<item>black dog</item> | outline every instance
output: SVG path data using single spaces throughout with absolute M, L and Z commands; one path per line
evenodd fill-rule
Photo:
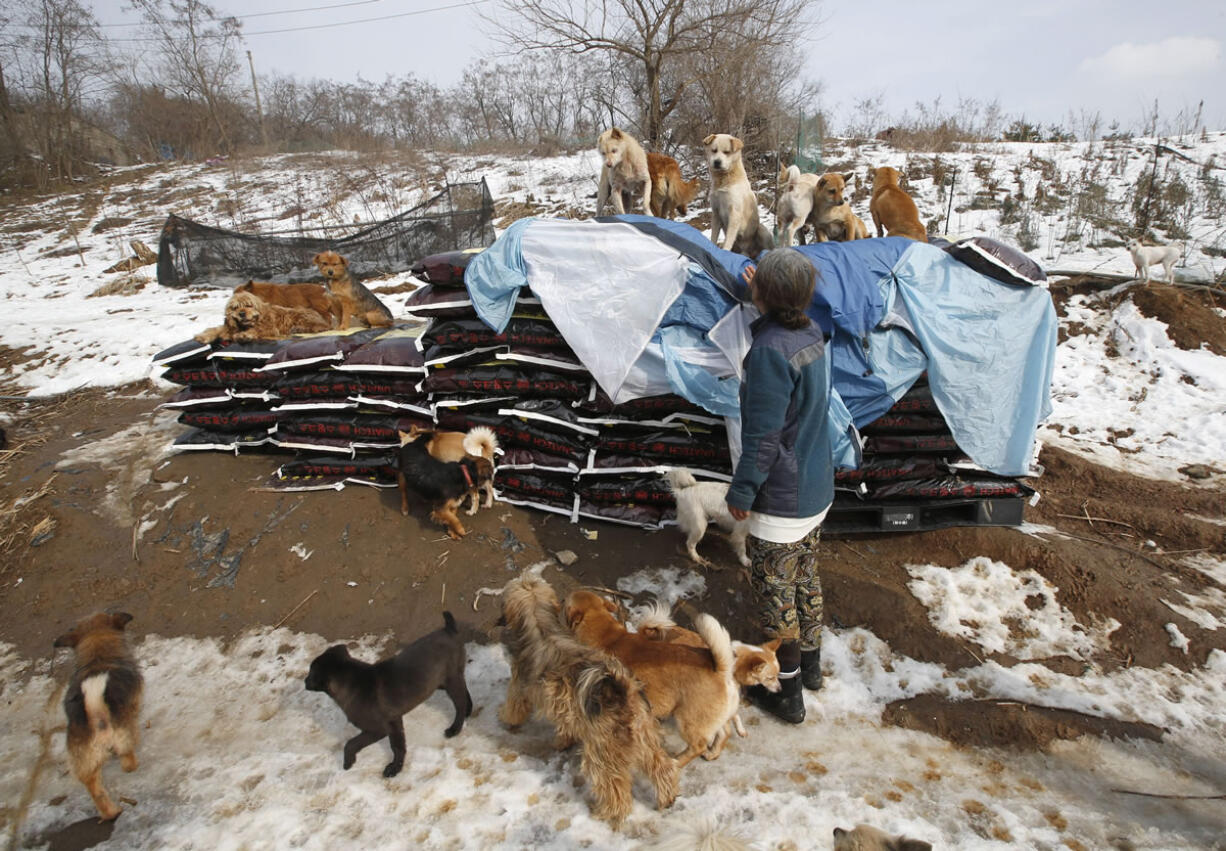
M 446 526 L 450 537 L 457 540 L 467 534 L 456 512 L 465 497 L 471 494 L 475 501 L 477 489 L 493 477 L 493 464 L 484 457 L 469 455 L 458 462 L 442 462 L 430 455 L 427 446 L 433 432 L 419 431 L 412 435 L 401 432 L 402 443 L 398 459 L 398 482 L 401 498 L 402 515 L 408 515 L 408 491 L 410 487 L 433 504 L 430 519 Z
M 406 749 L 402 717 L 440 688 L 445 689 L 454 704 L 456 716 L 444 736 L 451 737 L 459 733 L 474 707 L 464 679 L 466 656 L 464 644 L 458 639 L 456 623 L 451 613 L 444 611 L 444 628 L 428 634 L 401 649 L 394 657 L 372 664 L 353 659 L 344 645 L 334 645 L 313 660 L 304 684 L 307 690 L 326 692 L 341 708 L 350 722 L 362 731 L 345 743 L 343 767 L 347 770 L 353 765 L 360 749 L 389 737 L 394 759 L 383 770 L 384 777 L 396 776 L 403 767 Z

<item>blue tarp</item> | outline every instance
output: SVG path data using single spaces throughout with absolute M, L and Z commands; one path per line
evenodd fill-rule
M 961 448 L 981 467 L 1003 475 L 1024 475 L 1030 470 L 1035 430 L 1050 410 L 1049 393 L 1056 342 L 1056 317 L 1047 289 L 1006 284 L 975 272 L 938 248 L 897 237 L 798 247 L 818 269 L 818 284 L 809 315 L 829 334 L 833 388 L 832 423 L 842 439 L 835 451 L 840 464 L 854 464 L 858 448 L 841 429 L 849 423 L 861 428 L 888 410 L 926 369 L 936 402 Z M 745 294 L 741 274 L 752 260 L 717 247 L 689 225 L 643 216 L 620 216 L 598 221 L 520 220 L 469 265 L 465 281 L 481 319 L 498 331 L 505 327 L 520 287 L 532 286 L 561 332 L 614 401 L 674 391 L 718 414 L 736 418 L 739 368 L 754 311 L 736 301 Z

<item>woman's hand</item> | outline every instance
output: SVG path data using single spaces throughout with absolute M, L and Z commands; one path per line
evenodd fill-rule
M 730 514 L 735 520 L 740 521 L 745 520 L 749 514 L 748 510 L 743 509 L 729 505 L 728 508 Z

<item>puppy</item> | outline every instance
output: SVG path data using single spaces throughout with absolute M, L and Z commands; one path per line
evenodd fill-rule
M 691 559 L 700 565 L 715 569 L 719 568 L 698 554 L 695 546 L 704 537 L 709 523 L 714 522 L 730 534 L 730 542 L 741 564 L 746 568 L 751 564 L 746 551 L 746 541 L 749 525 L 748 520 L 736 521 L 729 512 L 725 501 L 729 484 L 718 482 L 707 482 L 699 483 L 689 471 L 683 468 L 673 468 L 664 476 L 677 504 L 676 512 L 678 525 L 686 535 L 686 549 Z
M 433 457 L 426 446 L 434 433 L 419 429 L 413 432 L 399 432 L 401 446 L 398 457 L 398 485 L 400 490 L 402 515 L 408 516 L 408 492 L 410 488 L 432 503 L 431 520 L 446 526 L 450 537 L 459 541 L 467 532 L 456 514 L 456 510 L 467 495 L 476 503 L 478 489 L 493 478 L 493 463 L 480 456 L 467 455 L 458 462 L 444 462 Z
M 712 213 L 712 225 L 710 241 L 725 249 L 753 257 L 775 246 L 770 233 L 759 221 L 757 200 L 742 165 L 742 140 L 727 134 L 711 134 L 704 139 L 703 145 L 711 181 L 710 198 Z
M 845 184 L 852 179 L 852 174 L 827 173 L 818 178 L 814 192 L 815 203 L 810 217 L 819 241 L 847 241 L 868 238 L 868 233 L 865 224 L 851 209 L 844 199 Z
M 298 333 L 311 333 L 331 329 L 331 322 L 312 309 L 269 304 L 250 292 L 236 292 L 227 302 L 225 310 L 225 323 L 195 335 L 197 341 L 210 344 L 217 341 L 238 341 L 242 342 L 283 339 Z
M 326 320 L 330 320 L 333 325 L 338 324 L 342 317 L 342 305 L 329 289 L 323 285 L 302 283 L 298 284 L 281 284 L 251 280 L 237 287 L 234 292 L 250 292 L 267 303 L 288 307 L 305 308 L 313 310 Z
M 1138 278 L 1144 276 L 1145 285 L 1151 282 L 1151 266 L 1162 265 L 1166 280 L 1170 283 L 1174 283 L 1173 271 L 1175 266 L 1182 254 L 1182 246 L 1178 245 L 1156 246 L 1145 246 L 1141 244 L 1140 239 L 1129 239 L 1126 244 L 1132 257 Z
M 402 439 L 402 444 L 408 440 L 415 440 L 421 433 L 428 433 L 427 449 L 432 457 L 445 462 L 459 462 L 469 455 L 485 458 L 492 466 L 499 447 L 496 435 L 493 430 L 485 426 L 477 426 L 467 432 L 439 431 L 432 432 L 413 423 L 407 433 L 407 439 Z M 482 487 L 486 494 L 485 508 L 492 508 L 494 496 L 492 478 L 483 483 Z M 470 508 L 467 513 L 471 516 L 477 512 L 478 495 L 475 489 L 470 492 L 471 498 Z
M 777 181 L 784 186 L 777 203 L 777 223 L 781 232 L 780 245 L 789 247 L 795 244 L 797 235 L 801 244 L 804 244 L 804 227 L 808 222 L 813 206 L 817 175 L 802 173 L 795 164 L 781 170 Z
M 684 180 L 676 160 L 666 155 L 655 153 L 646 153 L 647 161 L 651 182 L 651 215 L 658 217 L 672 219 L 674 211 L 683 216 L 687 215 L 687 205 L 691 203 L 701 186 L 701 180 L 697 177 L 689 181 Z
M 677 797 L 679 767 L 661 746 L 659 724 L 652 715 L 640 683 L 628 669 L 616 659 L 577 640 L 560 619 L 558 598 L 548 583 L 528 570 L 504 586 L 502 616 L 506 628 L 502 637 L 510 658 L 511 676 L 500 718 L 513 728 L 527 721 L 536 712 L 555 726 L 559 747 L 578 742 L 582 747 L 581 770 L 591 786 L 595 800 L 594 815 L 618 826 L 631 811 L 633 771 L 645 772 L 655 788 L 657 809 L 669 808 Z
M 768 690 L 777 693 L 781 687 L 779 679 L 780 667 L 777 658 L 777 651 L 782 639 L 774 639 L 761 646 L 732 641 L 732 649 L 734 658 L 733 678 L 740 687 L 762 686 Z M 637 620 L 635 624 L 637 632 L 651 640 L 666 641 L 694 647 L 707 647 L 706 643 L 698 633 L 679 627 L 674 623 L 668 606 L 658 600 L 654 607 Z M 747 735 L 737 712 L 732 716 L 731 723 L 740 737 Z
M 390 778 L 402 771 L 406 750 L 403 716 L 441 688 L 446 691 L 455 708 L 454 721 L 443 733 L 448 739 L 458 734 L 474 708 L 464 677 L 466 654 L 464 643 L 459 640 L 455 620 L 450 612 L 443 611 L 444 627 L 428 634 L 401 648 L 395 656 L 373 664 L 353 659 L 343 643 L 330 647 L 312 661 L 305 682 L 305 690 L 325 692 L 337 703 L 349 721 L 362 732 L 345 742 L 343 750 L 343 769 L 349 770 L 361 749 L 389 737 L 393 760 L 384 767 L 383 776 Z
M 833 851 L 932 851 L 932 845 L 926 842 L 899 836 L 892 836 L 877 828 L 860 823 L 851 831 L 836 827 L 833 832 L 834 838 Z
M 883 236 L 883 229 L 891 236 L 900 236 L 927 243 L 927 233 L 919 218 L 917 207 L 911 198 L 899 185 L 900 173 L 892 167 L 878 167 L 873 174 L 873 183 L 870 204 L 870 212 L 878 237 Z
M 619 128 L 614 127 L 601 133 L 598 139 L 598 150 L 602 158 L 602 164 L 599 181 L 596 215 L 601 215 L 607 201 L 611 199 L 616 214 L 624 214 L 629 211 L 635 199 L 641 200 L 643 214 L 651 214 L 652 180 L 646 153 L 638 142 Z
M 382 302 L 362 284 L 352 279 L 348 271 L 348 260 L 334 251 L 326 251 L 315 255 L 312 260 L 325 280 L 325 285 L 340 302 L 341 308 L 340 329 L 348 329 L 355 321 L 359 327 L 390 327 L 393 323 L 392 314 Z
M 75 650 L 76 666 L 69 681 L 63 702 L 67 723 L 67 750 L 74 775 L 86 786 L 103 821 L 115 820 L 122 810 L 111 799 L 102 783 L 101 769 L 112 755 L 118 755 L 122 769 L 129 773 L 138 767 L 139 719 L 143 688 L 143 680 L 136 663 L 126 646 L 123 629 L 133 616 L 126 613 L 94 615 L 81 621 L 70 631 L 55 639 L 54 647 L 70 647 Z
M 732 677 L 734 659 L 729 634 L 712 616 L 698 615 L 695 626 L 704 644 L 699 647 L 656 641 L 629 631 L 614 615 L 618 607 L 592 592 L 581 590 L 569 595 L 564 608 L 566 622 L 580 642 L 607 652 L 625 664 L 641 683 L 652 713 L 658 719 L 674 717 L 688 748 L 677 756 L 679 769 L 700 755 L 709 760 L 719 757 L 728 737 L 727 728 L 739 708 L 740 691 Z

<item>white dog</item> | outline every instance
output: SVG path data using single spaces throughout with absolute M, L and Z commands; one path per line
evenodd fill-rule
M 1182 246 L 1178 245 L 1156 246 L 1145 246 L 1141 244 L 1140 239 L 1129 239 L 1127 245 L 1133 260 L 1138 279 L 1143 276 L 1147 285 L 1151 280 L 1151 267 L 1158 265 L 1163 267 L 1166 280 L 1170 283 L 1174 283 L 1173 272 L 1175 265 L 1182 255 Z
M 760 252 L 774 247 L 771 234 L 759 221 L 757 200 L 743 167 L 741 151 L 743 147 L 742 140 L 727 134 L 712 134 L 704 139 L 704 151 L 711 179 L 710 202 L 712 213 L 711 241 L 723 248 L 755 258 Z
M 748 520 L 736 521 L 729 512 L 725 501 L 729 485 L 721 482 L 698 482 L 690 471 L 683 468 L 673 468 L 665 476 L 676 501 L 678 524 L 686 535 L 686 548 L 691 560 L 706 567 L 715 567 L 709 561 L 698 554 L 695 546 L 704 538 L 709 522 L 714 522 L 730 534 L 730 541 L 741 564 L 746 567 L 751 564 L 746 552 L 746 538 L 748 534 Z
M 602 166 L 599 181 L 596 215 L 601 215 L 610 196 L 617 215 L 626 213 L 635 198 L 641 199 L 643 215 L 651 215 L 651 205 L 652 183 L 646 153 L 637 141 L 616 126 L 601 133 L 598 139 L 598 149 L 602 157 Z
M 816 174 L 802 173 L 797 166 L 792 165 L 781 171 L 778 182 L 785 184 L 784 190 L 780 195 L 778 201 L 777 221 L 780 229 L 782 246 L 789 247 L 794 244 L 798 231 L 803 244 L 804 235 L 803 230 L 812 211 L 818 178 Z

